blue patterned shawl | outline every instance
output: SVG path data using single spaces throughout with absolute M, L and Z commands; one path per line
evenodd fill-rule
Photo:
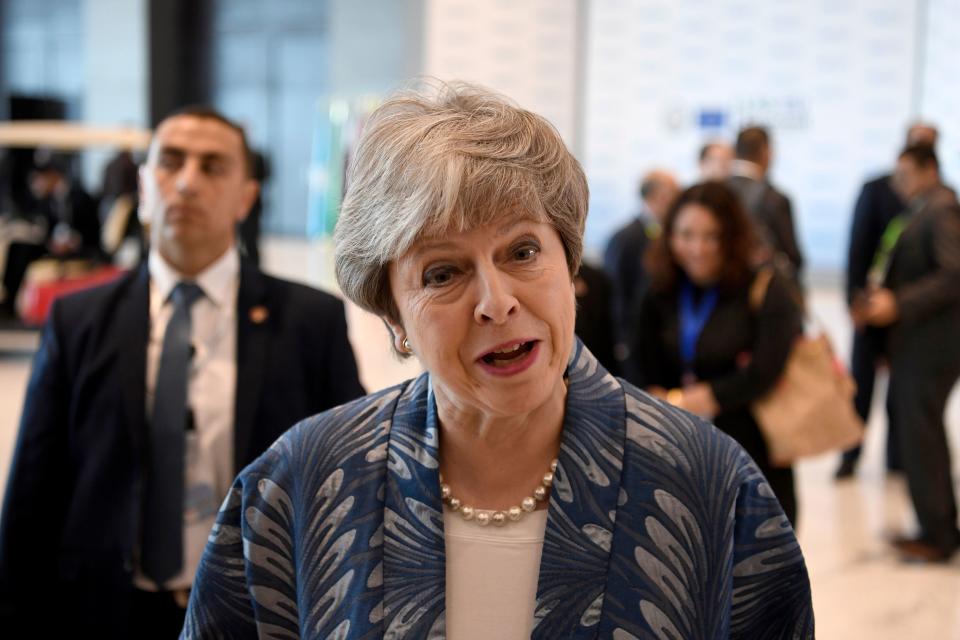
M 578 340 L 568 368 L 569 390 L 556 479 L 550 500 L 534 618 L 533 638 L 812 638 L 814 625 L 807 572 L 797 540 L 762 474 L 739 445 L 707 423 L 656 400 L 608 374 Z M 428 373 L 418 378 L 300 422 L 239 475 L 222 507 L 194 584 L 183 638 L 444 638 L 445 552 L 438 475 L 438 421 Z

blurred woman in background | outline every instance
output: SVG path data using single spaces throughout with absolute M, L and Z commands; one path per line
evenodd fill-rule
M 793 342 L 802 329 L 802 315 L 786 281 L 774 273 L 760 302 L 751 303 L 751 291 L 760 272 L 751 266 L 751 249 L 755 243 L 751 223 L 735 194 L 720 182 L 707 182 L 690 187 L 679 196 L 664 220 L 664 232 L 648 254 L 651 284 L 640 304 L 635 348 L 640 362 L 639 385 L 681 408 L 713 420 L 715 425 L 738 441 L 754 459 L 763 472 L 792 524 L 796 525 L 796 502 L 792 469 L 771 466 L 766 444 L 750 405 L 771 389 L 783 372 Z

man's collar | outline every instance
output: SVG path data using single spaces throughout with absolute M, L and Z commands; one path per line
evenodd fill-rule
M 151 279 L 161 300 L 165 302 L 169 297 L 173 289 L 179 282 L 187 280 L 192 281 L 199 285 L 206 296 L 219 307 L 227 302 L 230 285 L 238 279 L 240 268 L 239 254 L 235 246 L 231 246 L 224 254 L 194 278 L 187 278 L 175 270 L 160 254 L 158 250 L 151 250 L 148 259 L 148 267 Z
M 640 221 L 646 223 L 650 221 L 657 221 L 657 217 L 651 211 L 643 200 L 641 200 L 640 207 L 637 217 Z
M 919 193 L 909 200 L 908 204 L 910 209 L 915 211 L 923 208 L 927 203 L 936 193 L 940 191 L 942 187 L 942 183 L 938 182 L 937 183 Z
M 747 160 L 737 159 L 732 166 L 732 175 L 745 177 L 762 182 L 765 178 L 763 168 L 758 164 Z

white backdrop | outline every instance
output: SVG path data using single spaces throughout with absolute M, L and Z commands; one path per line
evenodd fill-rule
M 770 125 L 776 146 L 772 180 L 792 196 L 803 247 L 813 269 L 843 266 L 850 209 L 864 175 L 890 165 L 902 140 L 903 127 L 910 116 L 915 27 L 915 2 L 902 0 L 835 1 L 781 0 L 775 2 L 638 0 L 631 2 L 599 0 L 591 3 L 584 135 L 588 175 L 593 192 L 589 242 L 601 243 L 636 210 L 636 178 L 649 167 L 659 165 L 676 170 L 684 180 L 695 179 L 696 155 L 703 140 L 720 135 L 731 139 L 741 125 L 753 122 Z
M 938 151 L 945 179 L 955 188 L 960 188 L 960 0 L 930 0 L 926 22 L 923 76 L 921 95 L 921 110 L 925 117 L 938 124 L 941 134 Z
M 424 59 L 424 73 L 445 80 L 464 80 L 478 83 L 506 94 L 522 106 L 546 117 L 556 126 L 569 145 L 575 143 L 577 93 L 576 74 L 578 58 L 577 43 L 577 2 L 573 0 L 490 0 L 479 2 L 468 0 L 427 0 Z
M 907 124 L 917 117 L 930 118 L 942 128 L 940 152 L 948 182 L 960 183 L 960 11 L 958 0 L 555 0 L 507 1 L 427 0 L 423 69 L 430 75 L 476 81 L 498 90 L 553 121 L 584 164 L 591 188 L 591 210 L 587 231 L 588 252 L 598 254 L 612 232 L 635 214 L 637 178 L 655 165 L 673 169 L 685 182 L 696 178 L 696 155 L 703 141 L 717 136 L 731 138 L 743 123 L 769 124 L 775 144 L 774 181 L 792 197 L 802 244 L 813 271 L 836 271 L 844 267 L 850 216 L 861 182 L 892 167 Z

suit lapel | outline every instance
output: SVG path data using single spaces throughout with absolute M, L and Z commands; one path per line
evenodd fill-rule
M 443 533 L 442 505 L 439 493 L 439 428 L 435 400 L 429 389 L 428 375 L 424 374 L 409 385 L 398 402 L 391 426 L 387 455 L 387 477 L 384 501 L 383 552 L 383 620 L 385 637 L 443 638 L 445 621 L 445 547 Z
M 626 414 L 623 388 L 577 340 L 567 373 L 569 385 L 559 462 L 551 496 L 540 568 L 533 638 L 595 638 L 604 602 L 623 464 Z
M 234 473 L 243 468 L 248 460 L 248 451 L 261 394 L 264 369 L 270 341 L 271 310 L 267 304 L 265 280 L 261 272 L 244 259 L 241 263 L 241 272 L 237 303 L 237 340 L 234 430 Z
M 147 349 L 150 326 L 149 309 L 149 275 L 146 263 L 143 263 L 136 274 L 132 276 L 128 295 L 119 300 L 116 309 L 117 327 L 121 328 L 119 340 L 120 344 L 119 359 L 121 371 L 121 394 L 124 418 L 128 428 L 133 450 L 139 454 L 143 454 L 146 434 L 146 375 Z M 142 456 L 138 455 L 137 464 L 141 464 Z

